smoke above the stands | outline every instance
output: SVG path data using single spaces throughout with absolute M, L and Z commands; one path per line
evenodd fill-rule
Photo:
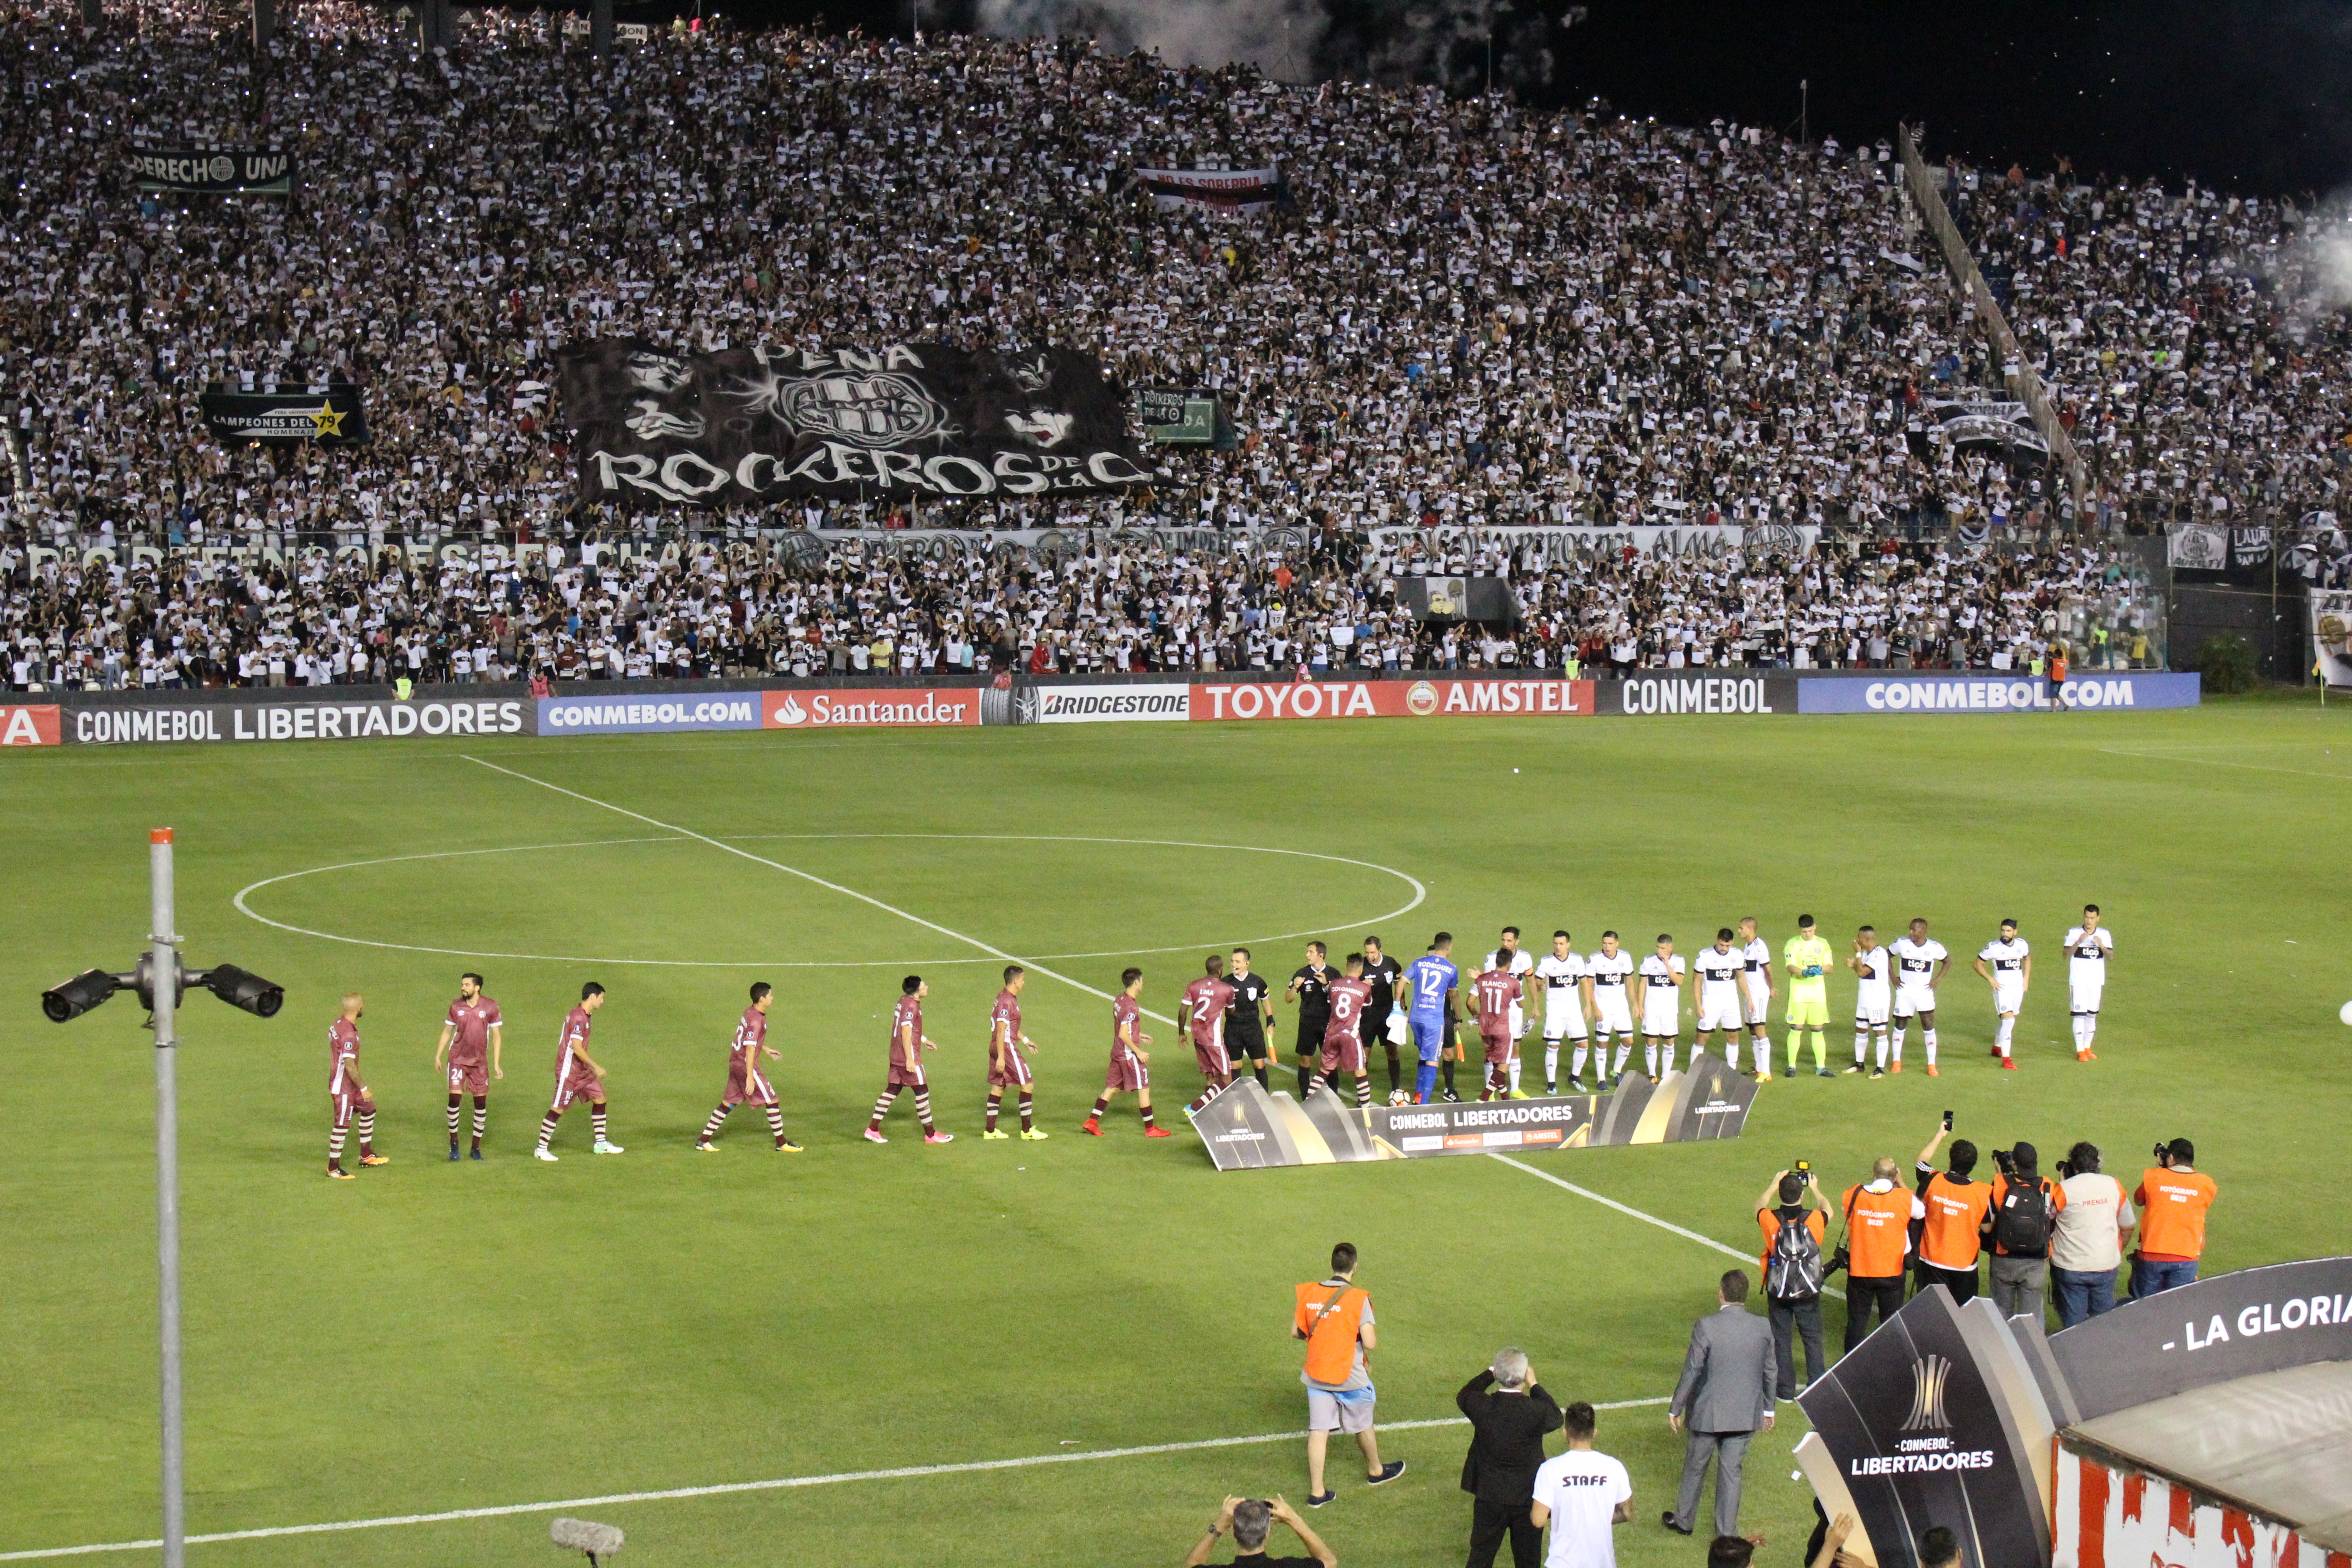
M 1321 39 L 1327 20 L 1316 0 L 979 0 L 976 20 L 979 31 L 1003 37 L 1076 35 L 1091 37 L 1108 51 L 1156 53 L 1168 65 L 1215 67 L 1244 61 L 1275 76 L 1302 76 Z

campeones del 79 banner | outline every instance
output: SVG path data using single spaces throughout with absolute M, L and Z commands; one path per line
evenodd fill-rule
M 762 348 L 677 356 L 639 340 L 604 339 L 562 350 L 557 379 L 562 410 L 572 431 L 583 500 L 646 506 L 747 502 L 799 494 L 936 497 L 1102 490 L 1150 482 L 1128 438 L 1125 399 L 1093 358 L 1062 347 L 1018 357 L 928 342 L 773 354 Z

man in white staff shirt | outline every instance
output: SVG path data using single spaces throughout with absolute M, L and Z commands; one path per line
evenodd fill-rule
M 1572 950 L 1570 932 L 1558 929 L 1551 939 L 1551 951 L 1537 962 L 1535 974 L 1544 990 L 1544 1029 L 1547 1094 L 1558 1094 L 1558 1068 L 1562 1038 L 1572 1040 L 1571 1089 L 1578 1093 L 1585 1092 L 1581 1079 L 1591 1044 L 1581 993 L 1585 964 L 1583 958 Z
M 1743 960 L 1742 984 L 1745 1019 L 1751 1037 L 1752 1058 L 1759 1081 L 1770 1079 L 1769 1007 L 1776 990 L 1773 980 L 1774 955 L 1769 946 L 1760 937 L 1756 917 L 1743 917 L 1738 924 L 1736 945 Z
M 1545 1568 L 1615 1568 L 1613 1527 L 1630 1521 L 1632 1490 L 1628 1470 L 1618 1459 L 1594 1450 L 1598 1417 L 1591 1404 L 1578 1401 L 1563 1410 L 1568 1450 L 1546 1461 L 1537 1471 L 1530 1518 L 1537 1529 L 1550 1528 L 1550 1541 Z
M 1633 1042 L 1633 1024 L 1627 986 L 1636 966 L 1633 956 L 1620 949 L 1617 931 L 1604 931 L 1600 950 L 1587 956 L 1582 996 L 1592 1026 L 1596 1076 L 1605 1084 L 1622 1076 Z M 1612 1034 L 1616 1039 L 1613 1065 L 1608 1058 Z
M 1694 1059 L 1716 1042 L 1713 1037 L 1720 1033 L 1722 1054 L 1732 1071 L 1738 1070 L 1740 1032 L 1743 1026 L 1742 980 L 1745 971 L 1745 956 L 1733 945 L 1734 932 L 1730 928 L 1719 928 L 1715 943 L 1699 951 L 1693 963 L 1696 976 L 1696 1028 Z
M 1530 978 L 1537 964 L 1534 956 L 1520 946 L 1520 929 L 1514 925 L 1502 928 L 1497 949 L 1487 954 L 1481 973 L 1507 966 L 1509 973 L 1521 978 L 1521 1001 L 1513 1005 L 1509 1016 L 1511 1045 L 1507 1067 L 1507 1089 L 1512 1097 L 1519 1097 L 1522 1063 L 1519 1044 L 1526 1032 L 1526 1003 L 1533 985 Z
M 2019 1010 L 2031 980 L 2032 961 L 2030 946 L 2019 934 L 2018 922 L 2012 919 L 2001 921 L 1998 937 L 1983 947 L 1972 963 L 1976 973 L 1987 981 L 1992 992 L 1997 1019 L 1993 1053 L 2001 1058 L 2003 1070 L 2017 1070 L 2013 1057 L 2013 1033 Z
M 1844 1072 L 1851 1075 L 1864 1072 L 1867 1065 L 1871 1078 L 1885 1076 L 1889 1065 L 1889 1024 L 1891 1003 L 1889 950 L 1878 944 L 1874 926 L 1861 926 L 1848 965 L 1858 976 L 1853 1063 Z M 1867 1061 L 1867 1053 L 1874 1037 L 1875 1063 Z M 1900 1071 L 1899 1047 L 1894 1058 L 1894 1071 Z
M 1675 952 L 1672 936 L 1661 932 L 1654 953 L 1642 961 L 1637 973 L 1635 1005 L 1641 1016 L 1647 1075 L 1654 1081 L 1674 1069 L 1678 1043 L 1680 992 L 1687 967 L 1685 960 Z
M 2085 1062 L 2096 1059 L 2093 1047 L 2103 989 L 2113 948 L 2112 935 L 2101 923 L 2101 911 L 2095 904 L 2085 904 L 2080 925 L 2069 929 L 2064 941 L 2069 952 L 2070 1007 L 2077 1059 Z
M 1950 961 L 1946 948 L 1928 935 L 1928 923 L 1923 917 L 1911 920 L 1906 936 L 1897 939 L 1891 948 L 1895 969 L 1892 1034 L 1894 1061 L 1899 1062 L 1910 1019 L 1916 1016 L 1921 1026 L 1928 1077 L 1940 1077 L 1937 1062 L 1936 990 Z

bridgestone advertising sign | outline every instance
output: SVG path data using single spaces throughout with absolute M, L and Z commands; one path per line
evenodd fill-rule
M 1360 1107 L 1318 1083 L 1303 1105 L 1286 1092 L 1270 1092 L 1250 1079 L 1242 1079 L 1188 1116 L 1219 1171 L 1505 1151 L 1534 1151 L 1722 1139 L 1739 1136 L 1758 1088 L 1714 1057 L 1698 1056 L 1689 1073 L 1671 1072 L 1656 1083 L 1635 1072 L 1610 1093 L 1468 1103 Z
M 1045 685 L 1025 687 L 1018 696 L 1021 722 L 1065 723 L 1144 721 L 1185 721 L 1192 717 L 1191 689 L 1180 684 L 1139 683 L 1132 685 Z

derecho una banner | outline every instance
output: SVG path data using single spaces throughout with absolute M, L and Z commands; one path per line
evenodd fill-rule
M 643 341 L 605 338 L 562 350 L 557 382 L 562 413 L 573 432 L 582 500 L 643 506 L 735 503 L 799 494 L 935 497 L 1102 490 L 1150 482 L 1128 437 L 1125 397 L 1093 358 L 1062 347 L 1015 357 L 929 342 L 772 354 L 761 348 L 676 356 Z
M 291 191 L 292 154 L 272 150 L 212 151 L 163 149 L 133 151 L 131 163 L 136 186 L 142 190 L 192 193 L 227 193 L 287 194 Z

